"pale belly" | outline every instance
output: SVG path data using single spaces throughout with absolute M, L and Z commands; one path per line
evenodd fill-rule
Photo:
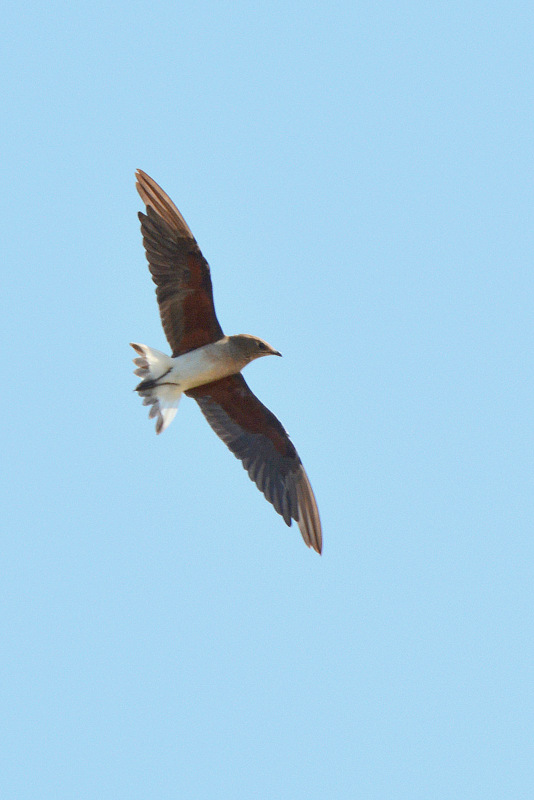
M 221 341 L 197 349 L 172 359 L 173 365 L 171 372 L 164 376 L 164 383 L 176 383 L 184 391 L 222 378 L 240 371 L 240 366 L 235 364 L 234 360 L 229 356 L 225 342 Z

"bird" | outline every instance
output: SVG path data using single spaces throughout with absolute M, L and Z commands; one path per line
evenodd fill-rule
M 194 398 L 211 427 L 243 465 L 251 479 L 289 526 L 295 521 L 307 546 L 322 554 L 322 529 L 315 496 L 297 451 L 279 420 L 252 392 L 241 373 L 242 369 L 253 360 L 270 355 L 281 356 L 278 351 L 262 339 L 246 334 L 226 336 L 216 316 L 210 269 L 187 223 L 171 199 L 151 177 L 141 170 L 136 170 L 136 188 L 147 210 L 138 214 L 147 261 L 154 282 L 163 330 L 172 350 L 172 356 L 140 343 L 130 343 L 136 352 L 134 373 L 141 379 L 135 390 L 150 409 L 149 418 L 156 418 L 156 433 L 162 433 L 174 419 L 182 393 Z

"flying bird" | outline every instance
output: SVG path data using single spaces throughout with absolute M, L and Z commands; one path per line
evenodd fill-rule
M 247 334 L 228 336 L 224 334 L 215 313 L 210 268 L 183 216 L 165 192 L 144 171 L 138 170 L 136 188 L 146 208 L 146 214 L 139 212 L 144 248 L 156 290 L 163 330 L 172 349 L 172 357 L 142 344 L 130 343 L 138 355 L 134 360 L 141 381 L 136 388 L 145 405 L 151 406 L 149 417 L 156 418 L 156 433 L 164 431 L 172 421 L 183 393 L 194 398 L 214 431 L 242 463 L 250 477 L 289 526 L 295 519 L 306 544 L 321 554 L 322 547 L 321 523 L 313 491 L 297 452 L 282 424 L 254 395 L 241 374 L 241 370 L 252 361 L 263 356 L 281 354 L 264 340 Z

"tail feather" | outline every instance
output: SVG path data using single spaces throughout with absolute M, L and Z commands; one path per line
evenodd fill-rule
M 135 389 L 143 399 L 143 404 L 151 407 L 149 413 L 149 418 L 156 418 L 156 434 L 160 433 L 168 427 L 174 418 L 183 391 L 176 382 L 163 382 L 163 378 L 171 372 L 174 360 L 165 354 L 148 346 L 135 343 L 130 343 L 140 357 L 133 360 L 137 368 L 133 373 L 142 379 Z
M 134 374 L 138 376 L 143 378 L 148 376 L 149 372 L 148 361 L 144 358 L 136 358 L 132 361 L 139 369 L 134 370 Z

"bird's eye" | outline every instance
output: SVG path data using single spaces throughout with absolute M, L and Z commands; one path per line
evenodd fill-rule
M 267 348 L 263 342 L 258 342 L 258 345 L 259 349 L 264 350 Z

